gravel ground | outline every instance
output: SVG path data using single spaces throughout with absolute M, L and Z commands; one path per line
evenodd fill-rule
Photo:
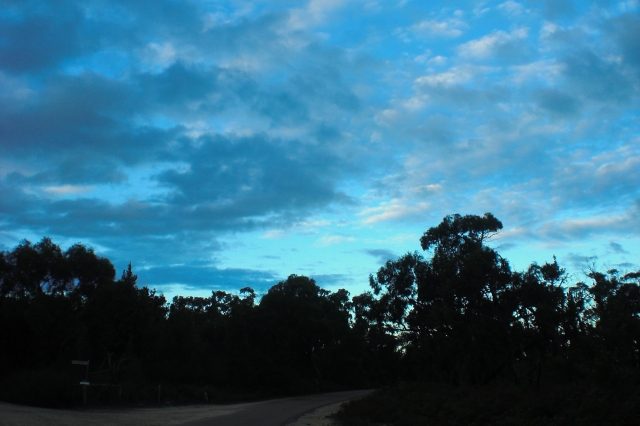
M 339 402 L 334 404 L 333 404 L 319 408 L 313 411 L 302 416 L 298 419 L 292 423 L 288 423 L 287 426 L 334 426 L 334 422 L 326 416 L 328 416 L 338 411 L 343 402 Z
M 118 410 L 57 410 L 0 403 L 0 426 L 126 426 L 130 425 L 149 426 L 179 425 L 187 422 L 229 414 L 237 411 L 247 404 L 242 404 L 226 406 L 196 406 Z
M 306 397 L 228 405 L 205 405 L 174 407 L 130 409 L 120 409 L 58 410 L 17 405 L 0 402 L 0 426 L 144 426 L 173 426 L 189 424 L 201 425 L 233 424 L 233 418 L 243 418 L 248 413 L 266 413 L 258 415 L 275 417 L 262 417 L 257 423 L 281 424 L 275 418 L 285 416 L 294 404 L 298 404 L 296 410 L 302 412 L 299 405 L 301 401 L 306 404 L 312 403 L 314 397 Z M 316 406 L 328 402 L 328 404 L 303 414 L 295 420 L 288 422 L 286 426 L 335 426 L 327 416 L 337 411 L 349 397 L 341 397 L 341 402 L 332 402 L 339 398 L 331 394 L 317 395 L 320 402 L 316 402 Z M 273 407 L 271 412 L 265 411 L 265 408 Z M 360 393 L 353 397 L 361 397 Z

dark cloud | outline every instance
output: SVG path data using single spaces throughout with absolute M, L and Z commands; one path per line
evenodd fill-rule
M 78 10 L 72 5 L 61 20 L 62 16 L 40 16 L 0 17 L 0 62 L 2 69 L 14 73 L 38 71 L 55 65 L 67 58 L 79 54 L 83 49 L 83 37 L 80 30 L 81 18 Z
M 146 258 L 145 251 L 151 253 L 149 262 L 153 263 L 153 255 L 162 246 L 180 258 L 181 247 L 211 238 L 210 232 L 225 232 L 287 225 L 331 204 L 349 203 L 351 199 L 335 189 L 337 180 L 344 174 L 344 162 L 313 145 L 275 140 L 262 135 L 249 138 L 202 137 L 195 145 L 186 139 L 178 157 L 187 167 L 183 170 L 170 170 L 157 175 L 156 179 L 166 187 L 167 195 L 158 195 L 149 200 L 131 199 L 125 202 L 111 202 L 106 199 L 83 197 L 45 199 L 22 191 L 21 186 L 40 185 L 109 183 L 118 182 L 122 177 L 116 166 L 107 162 L 99 166 L 68 160 L 59 168 L 29 176 L 16 172 L 5 177 L 4 181 L 11 190 L 5 192 L 3 214 L 7 228 L 35 228 L 44 234 L 87 238 L 112 249 L 119 246 L 118 238 L 127 238 L 126 247 L 117 248 L 122 253 L 132 252 L 128 247 L 136 247 L 137 259 Z M 219 247 L 210 247 L 204 251 L 219 250 Z
M 568 264 L 576 270 L 588 271 L 590 267 L 594 266 L 594 265 L 598 258 L 597 256 L 588 256 L 583 254 L 571 252 L 566 255 L 562 259 L 561 263 Z
M 98 162 L 80 157 L 78 158 L 71 158 L 64 160 L 54 169 L 43 171 L 30 176 L 27 176 L 19 172 L 12 172 L 6 176 L 7 182 L 11 184 L 22 185 L 28 184 L 45 185 L 77 184 L 82 185 L 109 183 L 115 184 L 124 182 L 127 178 L 126 174 L 120 170 L 119 166 L 115 163 L 106 159 Z
M 536 92 L 535 97 L 540 107 L 554 114 L 562 116 L 573 115 L 578 109 L 579 104 L 576 99 L 572 96 L 556 89 L 544 88 L 546 89 L 541 89 Z
M 453 125 L 453 120 L 449 117 L 440 114 L 436 114 L 425 120 L 424 124 L 419 125 L 415 130 L 426 141 L 433 144 L 443 146 L 450 146 L 457 138 L 458 132 L 456 126 Z
M 511 92 L 506 86 L 502 86 L 489 83 L 488 85 L 480 89 L 473 87 L 467 87 L 461 84 L 449 85 L 420 85 L 419 89 L 421 93 L 433 97 L 440 107 L 443 112 L 448 108 L 461 109 L 471 109 L 489 105 L 493 105 L 510 100 L 512 96 Z M 478 86 L 482 87 L 482 83 Z
M 636 13 L 628 13 L 613 19 L 608 29 L 609 33 L 613 36 L 617 43 L 626 63 L 640 70 L 640 46 L 638 42 L 640 39 L 640 16 Z
M 627 262 L 624 262 L 620 263 L 614 264 L 614 266 L 622 270 L 637 270 L 638 266 L 638 265 L 633 263 Z
M 220 269 L 213 266 L 200 266 L 182 265 L 180 266 L 160 266 L 136 271 L 139 285 L 151 287 L 165 287 L 172 284 L 187 284 L 188 290 L 225 290 L 236 289 L 248 286 L 258 290 L 266 289 L 277 283 L 279 279 L 273 273 L 246 269 L 236 269 L 232 268 Z
M 389 250 L 383 249 L 364 249 L 363 252 L 376 258 L 381 265 L 386 264 L 387 261 L 391 260 L 395 260 L 398 256 Z
M 309 277 L 313 278 L 318 286 L 322 288 L 331 287 L 347 286 L 352 283 L 351 278 L 343 274 L 317 274 Z
M 183 262 L 196 255 L 222 250 L 215 238 L 222 233 L 290 223 L 333 203 L 351 202 L 350 198 L 336 190 L 336 181 L 357 169 L 327 149 L 340 143 L 341 131 L 320 113 L 316 124 L 309 115 L 334 105 L 343 110 L 356 111 L 360 105 L 333 64 L 309 63 L 317 69 L 307 76 L 308 70 L 294 72 L 284 81 L 257 80 L 249 73 L 233 66 L 218 67 L 206 60 L 222 53 L 239 55 L 242 51 L 270 55 L 279 48 L 275 35 L 283 18 L 271 15 L 236 23 L 216 25 L 202 33 L 202 13 L 194 14 L 192 6 L 160 1 L 151 5 L 109 2 L 102 14 L 96 14 L 96 4 L 87 4 L 84 19 L 92 20 L 92 35 L 110 31 L 110 36 L 103 39 L 103 48 L 124 48 L 142 53 L 155 30 L 160 42 L 168 36 L 178 50 L 181 43 L 191 43 L 197 61 L 179 58 L 165 69 L 147 69 L 131 57 L 122 74 L 114 77 L 101 73 L 102 65 L 76 73 L 53 71 L 39 81 L 25 80 L 31 97 L 13 99 L 10 108 L 0 110 L 0 144 L 6 159 L 37 166 L 36 172 L 18 171 L 6 174 L 0 183 L 7 188 L 0 203 L 4 229 L 26 229 L 43 234 L 90 241 L 108 249 L 115 264 L 133 260 L 145 266 Z M 258 113 L 277 125 L 295 122 L 308 125 L 313 141 L 322 141 L 324 145 L 275 139 L 265 135 L 243 138 L 224 137 L 209 133 L 196 141 L 187 135 L 188 129 L 174 123 L 197 119 L 211 120 L 218 113 L 234 109 L 237 114 Z M 129 173 L 138 166 L 158 162 L 179 163 L 179 169 L 156 173 L 154 181 L 164 186 L 166 195 L 157 194 L 147 199 L 138 193 L 125 203 L 92 194 L 72 193 L 96 184 L 131 184 Z M 82 48 L 63 38 L 88 30 L 80 15 L 72 15 L 76 25 L 59 38 L 67 43 L 67 50 L 48 45 L 50 56 L 34 52 L 41 62 L 11 62 L 8 54 L 29 44 L 19 44 L 18 31 L 29 26 L 18 23 L 5 31 L 3 52 L 9 72 L 40 71 L 82 54 Z M 44 26 L 35 38 L 49 37 L 44 32 L 57 30 Z M 65 185 L 78 187 L 52 188 L 61 192 L 45 192 L 52 187 Z M 191 269 L 195 279 L 204 269 Z M 92 37 L 80 37 L 87 45 Z
M 612 101 L 627 104 L 636 92 L 633 81 L 616 62 L 603 59 L 592 51 L 585 50 L 571 54 L 567 57 L 564 63 L 566 67 L 565 74 L 569 86 L 574 92 L 593 100 L 608 103 Z
M 620 254 L 628 254 L 629 252 L 622 247 L 623 246 L 615 242 L 611 241 L 609 244 L 609 246 L 615 253 Z
M 512 249 L 518 246 L 518 244 L 514 243 L 501 243 L 503 244 L 499 244 L 496 248 L 497 251 L 508 250 Z
M 570 0 L 543 0 L 543 13 L 545 18 L 552 21 L 561 18 L 569 17 L 575 13 L 575 8 L 573 2 Z
M 158 176 L 159 181 L 169 186 L 174 192 L 172 203 L 195 204 L 204 211 L 219 215 L 232 212 L 239 217 L 250 217 L 296 209 L 300 211 L 341 201 L 342 195 L 334 190 L 334 181 L 340 177 L 343 165 L 341 160 L 315 146 L 301 143 L 272 140 L 263 135 L 249 138 L 230 139 L 219 136 L 200 138 L 198 147 L 185 146 L 183 150 L 190 167 L 188 171 L 167 171 Z
M 160 73 L 145 73 L 137 76 L 138 83 L 137 88 L 146 99 L 146 103 L 153 104 L 159 103 L 162 104 L 179 105 L 183 107 L 185 102 L 204 101 L 208 98 L 210 94 L 218 89 L 218 81 L 220 70 L 216 69 L 202 70 L 192 67 L 187 66 L 181 62 L 177 62 L 164 70 Z

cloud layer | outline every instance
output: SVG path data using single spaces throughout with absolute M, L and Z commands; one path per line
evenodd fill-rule
M 282 261 L 293 248 L 316 247 L 295 258 L 303 272 L 331 278 L 331 285 L 361 285 L 384 257 L 416 248 L 420 233 L 449 213 L 493 213 L 506 224 L 501 243 L 516 259 L 527 253 L 566 255 L 567 260 L 593 256 L 623 256 L 622 262 L 637 266 L 640 141 L 638 114 L 640 87 L 640 19 L 637 2 L 453 2 L 442 8 L 417 2 L 243 2 L 93 0 L 82 2 L 33 0 L 24 2 L 0 1 L 0 244 L 9 249 L 21 239 L 47 235 L 64 242 L 82 241 L 103 250 L 119 267 L 129 261 L 149 272 L 145 283 L 205 288 L 209 276 L 212 287 L 285 278 L 291 265 Z

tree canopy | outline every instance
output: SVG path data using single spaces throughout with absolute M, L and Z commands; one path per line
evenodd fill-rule
M 388 261 L 370 278 L 370 291 L 352 297 L 344 288 L 334 292 L 320 288 L 312 278 L 293 274 L 261 294 L 248 286 L 235 293 L 213 288 L 210 297 L 176 297 L 170 302 L 154 290 L 139 286 L 131 263 L 118 280 L 112 262 L 79 243 L 64 251 L 47 237 L 35 244 L 25 240 L 12 250 L 0 253 L 0 347 L 9 348 L 0 352 L 0 389 L 7 389 L 2 383 L 21 383 L 20 392 L 0 391 L 2 399 L 49 405 L 77 403 L 78 370 L 70 362 L 75 359 L 90 360 L 91 382 L 128 389 L 120 399 L 143 400 L 150 398 L 145 386 L 209 386 L 230 389 L 250 389 L 280 394 L 389 384 L 401 380 L 480 385 L 505 381 L 517 385 L 538 385 L 541 380 L 562 382 L 640 379 L 640 272 L 590 271 L 583 281 L 573 282 L 555 258 L 541 266 L 533 262 L 525 271 L 513 271 L 508 261 L 488 244 L 502 228 L 502 223 L 490 213 L 482 215 L 450 215 L 422 235 L 420 242 L 424 254 L 413 252 Z M 114 398 L 108 391 L 96 391 L 95 401 L 108 401 Z M 42 382 L 58 391 L 42 397 Z

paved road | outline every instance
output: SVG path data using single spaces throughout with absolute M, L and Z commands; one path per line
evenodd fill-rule
M 281 426 L 299 417 L 307 412 L 323 406 L 347 400 L 360 398 L 371 392 L 370 390 L 331 393 L 266 401 L 248 405 L 236 411 L 225 415 L 202 419 L 184 424 L 184 426 Z

